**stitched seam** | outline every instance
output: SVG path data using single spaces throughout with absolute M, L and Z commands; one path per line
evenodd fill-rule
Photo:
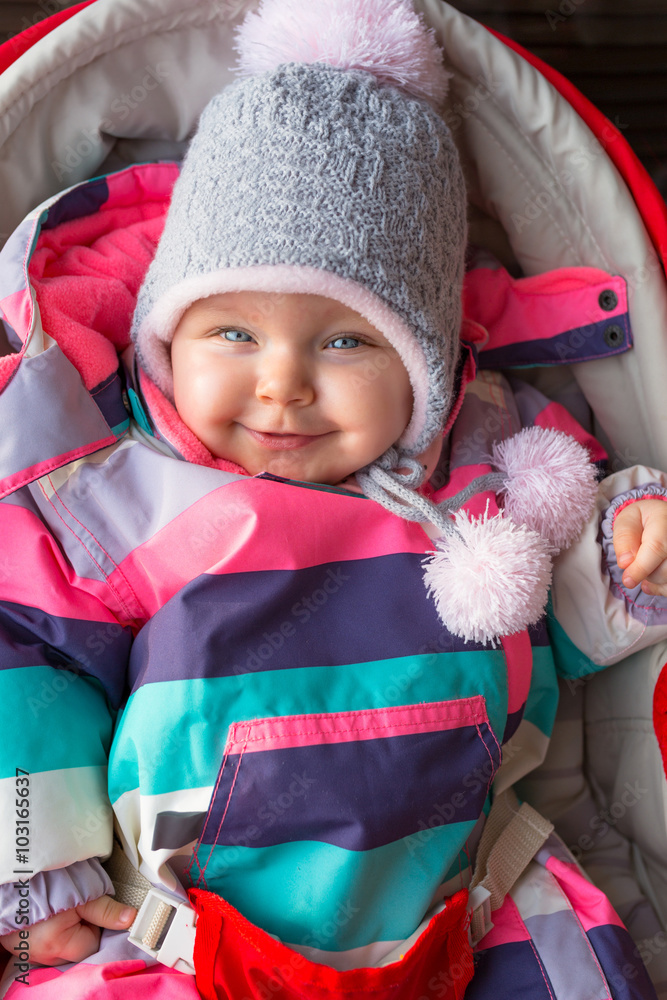
M 534 954 L 536 962 L 541 973 L 548 993 L 552 1000 L 555 1000 L 554 995 L 550 987 L 549 983 L 543 963 L 538 953 L 531 934 L 529 938 L 529 942 Z
M 224 772 L 229 754 L 226 748 L 223 759 L 210 800 L 203 829 L 199 837 L 193 853 L 193 857 L 186 869 L 186 873 L 189 873 L 191 867 L 198 852 L 198 849 L 202 842 L 206 832 L 211 815 L 220 782 Z
M 606 995 L 602 1000 L 613 1000 L 610 992 L 608 983 L 605 975 L 590 941 L 581 921 L 571 902 L 560 883 L 556 874 L 548 869 L 545 869 L 550 875 L 555 883 L 558 890 L 562 896 L 579 927 L 582 936 L 591 954 L 599 972 L 606 989 Z
M 229 748 L 232 740 L 228 739 L 226 743 L 222 764 L 221 764 L 210 800 L 205 821 L 204 826 L 193 851 L 193 855 L 189 863 L 185 869 L 185 874 L 189 876 L 190 872 L 195 860 L 200 868 L 200 879 L 202 870 L 199 864 L 198 849 L 201 844 L 207 828 L 220 782 L 222 777 L 229 754 Z
M 351 733 L 380 732 L 390 728 L 395 729 L 405 729 L 412 725 L 411 723 L 398 724 L 391 726 L 386 725 L 370 726 L 362 728 L 354 727 L 327 732 L 318 729 L 295 732 L 291 731 L 287 734 L 274 734 L 267 736 L 246 737 L 244 741 L 244 747 L 249 743 L 272 742 L 295 736 L 330 735 L 334 737 Z M 457 717 L 456 722 L 469 722 L 479 727 L 479 716 L 466 716 Z M 433 730 L 417 730 L 413 735 L 419 735 L 424 732 L 433 732 L 440 733 L 448 730 L 437 729 Z M 429 720 L 435 725 L 449 719 Z M 482 717 L 482 722 L 486 722 L 486 718 Z
M 135 616 L 130 611 L 125 602 L 114 586 L 110 582 L 108 576 L 99 564 L 82 539 L 78 537 L 71 527 L 65 520 L 55 505 L 52 497 L 48 497 L 41 481 L 38 485 L 47 501 L 64 526 L 72 535 L 99 571 L 110 591 L 111 591 L 126 615 L 128 620 L 135 621 Z M 53 486 L 49 477 L 50 484 Z
M 137 607 L 141 609 L 143 615 L 146 619 L 148 615 L 142 603 L 138 598 L 133 588 L 114 560 L 106 550 L 97 537 L 91 532 L 89 528 L 80 521 L 67 506 L 58 492 L 55 488 L 49 475 L 48 480 L 61 505 L 68 514 L 87 534 L 99 547 L 114 568 L 114 572 L 118 572 L 131 594 L 135 602 Z M 129 615 L 129 611 L 126 607 L 115 587 L 110 581 L 109 576 L 103 571 L 101 566 L 98 567 L 104 575 L 107 585 L 122 603 L 130 618 L 135 621 L 135 616 Z M 92 554 L 86 545 L 82 542 L 91 559 L 95 560 Z M 52 501 L 52 506 L 55 506 Z
M 499 763 L 503 762 L 502 761 L 502 747 L 497 738 L 490 724 L 487 719 L 483 720 L 487 725 L 487 728 L 495 744 L 498 751 L 498 755 Z
M 221 829 L 227 814 L 240 769 L 245 750 L 245 744 L 239 756 L 235 773 L 231 785 L 224 811 L 217 829 L 212 847 L 205 865 L 201 870 L 200 879 L 203 879 L 205 885 L 205 872 L 213 854 L 213 849 L 217 844 Z
M 62 456 L 57 456 L 51 465 L 47 465 L 46 470 L 37 477 L 33 474 L 29 474 L 23 479 L 13 483 L 8 489 L 6 493 L 0 494 L 0 498 L 7 496 L 26 485 L 28 485 L 62 467 Z M 117 439 L 113 434 L 111 437 L 103 439 L 93 444 L 91 452 L 91 446 L 83 446 L 75 451 L 66 453 L 67 459 L 67 464 L 76 460 L 80 457 L 86 457 L 94 451 L 116 443 Z
M 95 51 L 99 48 L 100 40 L 95 44 L 82 49 L 74 54 L 69 63 L 77 61 L 75 68 L 56 82 L 64 83 L 80 70 L 90 66 L 94 62 L 119 50 L 115 40 L 127 38 L 122 43 L 125 47 L 150 36 L 167 34 L 187 28 L 203 29 L 218 19 L 215 10 L 212 15 L 201 20 L 196 18 L 188 19 L 182 17 L 174 26 L 155 29 L 153 25 L 161 20 L 165 20 L 165 14 L 161 15 L 149 23 L 143 21 L 137 26 L 140 32 L 132 34 L 125 28 L 104 40 L 105 48 L 101 51 Z M 62 62 L 31 82 L 30 87 L 21 93 L 20 98 L 30 97 L 41 85 L 62 68 Z M 43 96 L 33 100 L 28 115 L 51 93 L 52 85 Z M 25 121 L 27 116 L 23 116 L 7 134 L 4 141 L 8 140 Z M 10 114 L 12 106 L 0 109 L 0 122 Z M 202 2 L 199 7 L 204 13 L 208 4 Z M 86 59 L 87 54 L 94 50 L 95 54 Z
M 495 777 L 495 773 L 497 769 L 494 763 L 493 758 L 487 745 L 482 735 L 479 725 L 476 725 L 477 734 L 486 751 L 491 763 L 491 774 L 486 789 L 486 795 L 488 796 L 493 779 Z
M 598 242 L 587 221 L 574 202 L 569 196 L 558 176 L 523 129 L 517 119 L 511 119 L 512 123 L 528 148 L 549 175 L 556 183 L 562 196 L 572 212 L 586 231 L 605 264 L 605 270 L 611 270 L 611 265 Z M 508 150 L 490 130 L 484 121 L 478 116 L 477 120 L 495 143 L 504 153 L 508 160 L 528 184 L 533 194 L 537 193 L 536 189 L 519 169 L 517 163 L 510 154 Z M 572 250 L 577 260 L 582 261 L 574 247 L 551 213 L 546 210 L 545 211 Z M 490 92 L 490 102 L 496 109 L 500 118 L 508 120 L 504 110 Z M 460 74 L 472 83 L 472 79 L 468 74 Z M 600 144 L 601 153 L 605 152 Z

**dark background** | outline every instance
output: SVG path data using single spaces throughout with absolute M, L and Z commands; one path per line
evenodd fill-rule
M 454 0 L 454 6 L 520 43 L 563 73 L 610 118 L 631 144 L 665 197 L 667 193 L 667 0 L 499 0 Z M 0 0 L 0 42 L 5 40 L 54 12 L 73 5 L 76 0 Z

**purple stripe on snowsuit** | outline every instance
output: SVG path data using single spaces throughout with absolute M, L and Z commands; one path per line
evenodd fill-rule
M 401 553 L 373 558 L 320 565 L 299 570 L 275 570 L 200 576 L 186 585 L 142 627 L 134 643 L 130 665 L 130 679 L 133 689 L 150 682 L 209 676 L 225 676 L 271 670 L 347 664 L 429 653 L 434 642 L 440 652 L 482 651 L 485 647 L 448 634 L 439 618 L 434 603 L 424 600 L 422 554 Z M 318 661 L 314 664 L 312 649 L 317 649 Z
M 614 1000 L 657 1000 L 655 990 L 639 954 L 639 949 L 631 938 L 626 929 L 617 925 L 606 924 L 589 929 L 587 933 L 603 971 L 609 983 Z
M 2 324 L 9 344 L 13 351 L 18 352 L 22 349 L 22 341 L 18 334 L 13 327 L 7 320 L 3 320 Z
M 472 980 L 466 989 L 465 1000 L 555 1000 L 570 1000 L 565 997 L 556 997 L 545 971 L 531 942 L 522 941 L 503 944 L 477 952 L 475 959 L 475 973 Z M 447 974 L 443 971 L 443 985 Z M 433 983 L 434 991 L 438 984 Z
M 527 630 L 529 635 L 530 641 L 532 647 L 546 647 L 550 645 L 550 641 L 547 626 L 547 619 L 545 615 L 537 622 L 529 626 Z
M 36 923 L 50 916 L 106 894 L 112 895 L 114 890 L 110 879 L 96 858 L 74 863 L 64 868 L 40 872 L 34 875 L 29 881 L 30 923 Z M 8 883 L 0 886 L 0 936 L 21 929 L 15 922 L 17 906 L 19 899 L 17 883 Z M 22 878 L 17 874 L 17 882 Z
M 48 615 L 40 609 L 3 601 L 0 605 L 0 638 L 3 654 L 0 670 L 41 665 L 48 665 L 97 678 L 101 683 L 113 707 L 119 707 L 123 691 L 124 667 L 128 659 L 132 638 L 130 630 L 112 622 L 83 621 Z
M 497 348 L 479 351 L 479 369 L 501 369 L 513 367 L 540 366 L 575 363 L 616 355 L 628 351 L 633 343 L 628 312 L 591 324 L 566 331 L 551 338 L 520 342 Z
M 48 215 L 41 225 L 42 230 L 52 229 L 64 222 L 74 220 L 97 212 L 109 199 L 109 187 L 106 179 L 101 177 L 77 187 L 65 194 L 54 204 L 47 209 Z
M 114 373 L 89 392 L 109 426 L 113 428 L 129 420 L 130 415 L 123 402 L 121 381 L 118 372 Z
M 367 850 L 391 843 L 424 829 L 462 822 L 475 822 L 483 807 L 488 790 L 476 775 L 492 758 L 495 771 L 499 765 L 500 749 L 486 723 L 447 730 L 241 754 L 226 755 L 202 838 L 202 844 L 262 847 L 298 840 L 323 842 L 351 850 Z
M 38 356 L 25 359 L 0 396 L 0 426 L 11 427 L 15 425 L 17 412 L 21 414 L 21 434 L 5 434 L 0 436 L 0 479 L 15 475 L 40 463 L 49 462 L 52 468 L 59 463 L 52 461 L 53 457 L 74 452 L 100 441 L 109 441 L 110 429 L 89 394 L 81 392 L 81 377 L 76 369 L 66 358 L 58 346 L 54 344 Z M 63 405 L 68 409 L 68 419 L 66 423 L 62 420 Z M 50 377 L 45 379 L 44 368 L 49 368 Z
M 634 497 L 650 499 L 652 496 L 662 498 L 667 497 L 667 491 L 655 483 L 648 482 L 615 498 L 606 511 L 600 527 L 600 539 L 603 557 L 603 564 L 611 578 L 613 591 L 625 604 L 628 614 L 649 626 L 667 625 L 667 606 L 664 598 L 643 593 L 640 585 L 628 591 L 622 584 L 623 570 L 618 567 L 613 542 L 613 523 L 616 512 L 627 500 Z
M 177 850 L 198 839 L 201 834 L 206 816 L 206 812 L 187 812 L 165 811 L 156 815 L 151 846 L 152 851 L 163 850 Z
M 502 739 L 502 743 L 504 744 L 512 737 L 519 727 L 525 711 L 525 704 L 517 710 L 508 714 L 505 728 Z

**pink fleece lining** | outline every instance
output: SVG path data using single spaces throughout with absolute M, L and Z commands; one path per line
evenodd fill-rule
M 403 447 L 411 447 L 417 439 L 425 423 L 428 386 L 428 373 L 426 359 L 411 329 L 375 295 L 355 282 L 317 268 L 286 265 L 267 265 L 225 269 L 205 275 L 186 279 L 162 296 L 140 326 L 136 340 L 141 354 L 158 376 L 158 384 L 167 395 L 171 395 L 172 375 L 168 346 L 178 323 L 187 308 L 198 300 L 225 292 L 252 291 L 288 294 L 303 293 L 321 295 L 335 300 L 356 311 L 383 333 L 398 353 L 409 374 L 414 397 L 412 418 L 399 443 Z
M 118 353 L 128 347 L 130 326 L 137 295 L 161 234 L 164 223 L 165 202 L 158 200 L 129 206 L 123 205 L 106 207 L 98 212 L 65 222 L 55 228 L 42 231 L 29 265 L 29 277 L 37 298 L 43 327 L 57 342 L 68 360 L 79 370 L 86 388 L 92 389 L 110 376 L 118 368 Z

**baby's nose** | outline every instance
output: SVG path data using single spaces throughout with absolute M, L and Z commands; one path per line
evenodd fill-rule
M 257 398 L 263 401 L 278 403 L 285 406 L 289 403 L 310 403 L 314 397 L 312 373 L 306 359 L 295 352 L 279 352 L 266 359 L 259 372 L 256 387 Z

